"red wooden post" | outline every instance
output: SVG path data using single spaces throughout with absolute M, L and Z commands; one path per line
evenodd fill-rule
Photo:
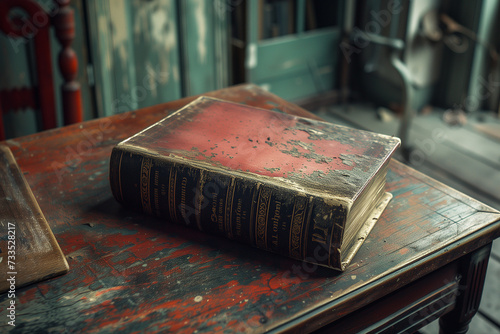
M 49 129 L 57 126 L 56 117 L 56 107 L 54 90 L 53 85 L 53 75 L 50 48 L 49 19 L 48 15 L 38 3 L 30 0 L 4 0 L 0 2 L 0 29 L 11 38 L 17 38 L 34 39 L 35 49 L 36 54 L 35 59 L 37 68 L 38 84 L 38 103 L 42 116 L 42 125 L 43 129 Z M 14 96 L 23 96 L 17 104 L 9 102 L 13 109 L 24 108 L 32 105 L 26 104 L 26 98 L 29 94 L 28 89 L 23 88 L 21 91 L 14 91 Z M 9 18 L 9 14 L 13 8 L 22 8 L 28 15 L 27 21 L 18 20 Z M 7 98 L 11 99 L 14 97 L 10 96 Z M 7 107 L 4 111 L 8 111 Z
M 36 68 L 38 79 L 37 85 L 40 110 L 42 117 L 42 126 L 44 130 L 57 127 L 57 118 L 54 82 L 54 75 L 52 67 L 52 59 L 50 49 L 50 22 L 48 14 L 39 6 L 33 2 L 29 2 L 38 6 L 37 11 L 32 10 L 32 16 L 31 20 L 35 21 L 35 15 L 39 17 L 43 16 L 42 24 L 39 26 L 39 30 L 34 37 L 35 50 L 40 52 L 35 55 Z
M 62 47 L 58 58 L 59 66 L 64 82 L 61 87 L 63 103 L 64 124 L 71 124 L 83 121 L 83 115 L 81 99 L 80 85 L 76 79 L 78 67 L 78 61 L 75 51 L 71 48 L 71 44 L 75 36 L 74 10 L 69 6 L 70 0 L 55 0 L 60 7 L 53 19 L 55 34 Z

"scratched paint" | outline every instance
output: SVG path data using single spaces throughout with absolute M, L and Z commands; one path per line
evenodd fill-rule
M 3 64 L 2 69 L 2 74 L 0 77 L 0 90 L 17 88 L 22 87 L 31 87 L 33 84 L 30 79 L 28 70 L 32 65 L 28 64 L 29 54 L 28 49 L 22 39 L 15 39 L 2 33 L 0 35 L 0 63 Z M 3 110 L 2 114 L 4 125 L 4 130 L 7 138 L 12 137 L 16 137 L 34 133 L 38 130 L 36 112 L 31 109 L 21 111 L 19 110 L 14 111 L 8 110 Z
M 257 44 L 255 43 L 250 43 L 248 46 L 247 56 L 246 65 L 247 69 L 252 69 L 256 68 L 258 64 L 257 51 Z
M 135 63 L 137 82 L 138 86 L 148 89 L 147 95 L 140 101 L 142 105 L 150 105 L 165 100 L 175 98 L 180 96 L 180 78 L 178 52 L 176 4 L 171 0 L 156 0 L 147 3 L 141 2 L 134 2 L 133 9 L 134 42 L 136 55 Z M 145 88 L 144 82 L 149 80 L 150 84 Z
M 162 73 L 170 73 L 174 75 L 173 80 L 178 81 L 178 64 L 171 62 L 169 55 L 177 49 L 177 29 L 175 24 L 170 18 L 175 17 L 174 6 L 171 0 L 159 0 L 157 1 L 145 6 L 142 4 L 138 7 L 139 11 L 137 19 L 138 25 L 142 21 L 150 21 L 151 30 L 152 32 L 151 36 L 152 40 L 150 46 L 153 52 L 158 52 L 158 53 L 159 69 Z M 141 36 L 147 34 L 147 30 L 136 31 L 136 38 Z M 165 83 L 168 83 L 171 79 L 169 75 L 165 75 Z
M 204 0 L 196 0 L 193 4 L 195 7 L 195 15 L 198 35 L 197 46 L 198 55 L 200 63 L 205 63 L 207 55 L 207 45 L 206 47 L 207 39 L 207 30 L 206 11 L 205 7 L 206 3 Z
M 126 12 L 127 13 L 126 1 L 115 1 L 110 4 L 111 8 L 110 9 L 112 29 L 112 40 L 114 53 L 117 54 L 119 61 L 115 66 L 114 71 L 118 70 L 118 65 L 120 69 L 126 69 L 129 61 L 129 54 L 128 50 L 129 36 L 127 27 L 128 25 Z M 124 89 L 126 90 L 130 89 L 131 84 L 128 76 L 124 75 L 121 82 Z

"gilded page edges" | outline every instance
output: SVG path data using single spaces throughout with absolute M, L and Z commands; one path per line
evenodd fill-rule
M 364 242 L 389 203 L 393 196 L 391 193 L 386 192 L 381 199 L 379 203 L 372 212 L 372 214 L 368 217 L 363 226 L 359 231 L 356 237 L 355 242 L 349 249 L 345 251 L 345 255 L 341 255 L 342 260 L 341 265 L 341 270 L 344 271 L 360 248 Z

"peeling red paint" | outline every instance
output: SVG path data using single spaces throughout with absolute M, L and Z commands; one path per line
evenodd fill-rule
M 229 108 L 222 102 L 216 101 L 212 103 L 204 103 L 202 110 L 194 107 L 188 110 L 183 110 L 167 119 L 151 134 L 152 130 L 147 134 L 153 138 L 137 140 L 148 140 L 150 150 L 188 157 L 201 161 L 207 162 L 214 166 L 221 165 L 234 170 L 239 170 L 272 177 L 287 177 L 291 173 L 310 175 L 315 172 L 328 173 L 337 170 L 352 170 L 355 164 L 346 164 L 340 158 L 341 154 L 364 154 L 368 145 L 347 144 L 334 139 L 328 131 L 329 127 L 321 123 L 304 122 L 293 116 L 260 109 L 252 110 L 250 115 L 248 107 L 231 103 Z M 310 135 L 312 131 L 319 133 L 323 130 L 327 135 Z

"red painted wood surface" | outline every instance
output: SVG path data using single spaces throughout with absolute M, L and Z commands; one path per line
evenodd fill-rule
M 74 16 L 73 11 L 69 6 L 69 0 L 58 0 L 54 7 L 54 12 L 48 13 L 34 0 L 1 0 L 0 5 L 0 30 L 11 38 L 25 39 L 27 43 L 33 40 L 34 46 L 37 82 L 36 87 L 23 87 L 4 90 L 0 92 L 0 139 L 4 139 L 2 113 L 28 108 L 38 109 L 41 113 L 42 129 L 51 129 L 57 127 L 56 105 L 50 41 L 50 26 L 53 22 L 55 34 L 62 47 L 59 57 L 59 68 L 64 79 L 62 90 L 64 124 L 72 124 L 83 120 L 83 115 L 79 83 L 76 79 L 78 61 L 76 55 L 71 46 L 75 34 L 74 27 Z M 11 18 L 11 12 L 15 9 L 21 9 L 27 13 L 27 18 Z M 24 43 L 20 43 L 17 47 L 21 47 Z
M 118 142 L 154 123 L 193 99 L 188 98 L 140 110 L 7 141 L 70 265 L 68 274 L 20 289 L 17 293 L 17 331 L 26 332 L 49 328 L 82 332 L 112 331 L 143 332 L 166 331 L 192 333 L 196 331 L 223 332 L 258 332 L 296 328 L 301 332 L 313 330 L 348 314 L 488 243 L 500 235 L 500 213 L 394 160 L 390 166 L 387 188 L 395 196 L 347 270 L 342 273 L 289 259 L 137 213 L 122 207 L 112 197 L 108 180 L 108 166 L 111 149 Z M 308 115 L 304 110 L 253 86 L 243 85 L 209 94 L 217 97 L 269 109 L 279 109 L 293 114 Z M 9 299 L 4 294 L 0 298 L 0 319 L 5 319 Z M 0 323 L 0 330 L 10 329 L 5 321 Z

